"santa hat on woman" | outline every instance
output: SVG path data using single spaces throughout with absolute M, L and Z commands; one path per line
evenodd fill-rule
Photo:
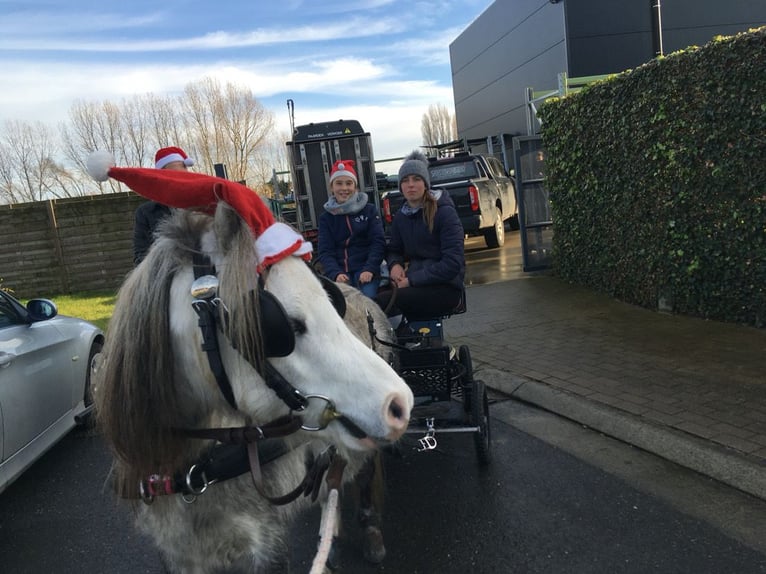
M 276 222 L 272 213 L 260 197 L 253 191 L 241 184 L 209 175 L 183 171 L 143 168 L 127 168 L 115 167 L 113 157 L 108 152 L 96 151 L 89 156 L 86 163 L 88 172 L 96 181 L 105 181 L 110 177 L 123 183 L 141 196 L 171 207 L 193 209 L 213 215 L 219 201 L 223 201 L 232 207 L 249 226 L 254 236 L 259 270 L 269 266 L 290 255 L 295 255 L 307 260 L 311 257 L 312 245 L 286 223 Z
M 355 184 L 358 184 L 357 175 L 354 168 L 356 163 L 352 160 L 342 160 L 342 159 L 335 162 L 332 167 L 329 180 L 330 184 L 335 179 L 339 177 L 344 176 L 351 178 Z
M 160 170 L 170 163 L 180 161 L 187 167 L 190 167 L 194 165 L 194 160 L 188 157 L 184 150 L 179 147 L 165 147 L 158 150 L 155 155 L 155 167 Z

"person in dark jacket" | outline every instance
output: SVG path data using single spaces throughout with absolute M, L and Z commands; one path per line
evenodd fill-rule
M 369 203 L 367 194 L 359 191 L 354 160 L 339 160 L 332 167 L 330 177 L 330 198 L 324 205 L 325 212 L 319 217 L 318 259 L 325 275 L 336 282 L 347 283 L 359 289 L 370 298 L 374 297 L 378 291 L 380 269 L 385 249 L 385 241 L 381 218 L 375 206 Z
M 135 217 L 133 239 L 134 265 L 138 265 L 144 258 L 154 240 L 154 233 L 159 222 L 170 215 L 171 211 L 169 207 L 153 201 L 146 201 L 136 210 Z M 160 169 L 165 169 L 185 171 L 195 163 L 180 147 L 166 147 L 158 150 L 155 155 L 155 168 Z
M 390 278 L 398 286 L 393 308 L 388 311 L 389 316 L 402 314 L 407 318 L 430 318 L 447 314 L 457 306 L 462 296 L 465 271 L 464 244 L 464 232 L 453 202 L 447 193 L 440 190 L 431 190 L 427 159 L 422 153 L 416 150 L 407 157 L 400 168 L 398 176 L 400 189 L 405 201 L 392 220 L 390 241 L 385 252 Z M 376 298 L 381 307 L 387 308 L 393 291 L 381 291 Z

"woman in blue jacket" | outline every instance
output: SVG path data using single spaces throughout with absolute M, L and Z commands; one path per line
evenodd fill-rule
M 378 289 L 380 268 L 385 250 L 385 242 L 382 224 L 379 213 L 373 204 L 368 204 L 368 197 L 366 193 L 360 193 L 353 160 L 339 160 L 333 165 L 329 179 L 331 196 L 324 206 L 325 211 L 319 219 L 318 258 L 324 274 L 337 282 L 348 283 L 357 288 L 370 298 L 374 297 Z
M 450 312 L 459 304 L 462 293 L 465 270 L 464 247 L 464 232 L 453 202 L 447 193 L 440 190 L 431 190 L 427 160 L 423 154 L 416 150 L 406 158 L 399 171 L 399 187 L 406 201 L 393 218 L 390 241 L 386 253 L 390 277 L 398 286 L 394 309 L 389 311 L 389 315 L 403 314 L 407 318 L 427 318 L 440 316 Z M 383 308 L 387 308 L 392 292 L 382 292 L 375 298 Z

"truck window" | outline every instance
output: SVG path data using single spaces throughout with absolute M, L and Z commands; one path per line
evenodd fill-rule
M 507 177 L 502 165 L 498 159 L 494 157 L 487 157 L 487 162 L 489 167 L 492 172 L 495 179 L 500 178 Z
M 476 178 L 478 174 L 476 166 L 473 160 L 459 163 L 451 163 L 444 165 L 434 165 L 429 167 L 429 173 L 432 185 L 435 183 L 440 183 L 465 179 Z

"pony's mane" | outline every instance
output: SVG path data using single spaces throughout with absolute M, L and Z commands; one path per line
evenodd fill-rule
M 129 274 L 119 291 L 114 313 L 110 321 L 103 363 L 98 375 L 95 398 L 98 421 L 119 462 L 117 466 L 118 490 L 135 487 L 136 481 L 153 473 L 172 473 L 195 457 L 201 447 L 198 441 L 191 442 L 177 433 L 176 429 L 200 426 L 224 399 L 216 387 L 195 381 L 180 380 L 174 357 L 179 350 L 173 349 L 170 328 L 171 288 L 174 280 L 181 272 L 191 274 L 193 253 L 201 248 L 215 264 L 220 283 L 219 295 L 228 307 L 227 335 L 243 357 L 252 361 L 261 355 L 261 336 L 257 312 L 254 243 L 249 229 L 229 206 L 220 204 L 213 225 L 215 237 L 210 233 L 212 217 L 180 210 L 160 224 L 155 243 L 144 261 Z

